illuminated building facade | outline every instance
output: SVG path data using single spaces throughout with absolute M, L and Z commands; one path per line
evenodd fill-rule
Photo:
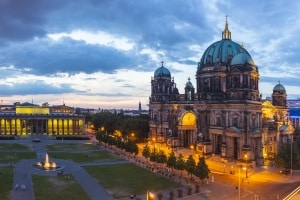
M 265 158 L 272 159 L 276 153 L 280 144 L 293 142 L 293 137 L 295 129 L 288 112 L 289 110 L 287 106 L 287 96 L 286 91 L 283 85 L 279 82 L 273 89 L 272 98 L 272 103 L 268 100 L 263 101 L 262 106 L 262 117 L 263 123 L 262 130 L 263 157 Z
M 42 106 L 36 105 L 30 103 L 26 103 L 22 104 L 16 103 L 17 104 L 1 106 L 0 119 L 0 135 L 29 135 L 33 134 L 56 135 L 74 135 L 83 134 L 85 129 L 85 121 L 84 116 L 74 114 L 74 109 L 64 105 L 51 107 L 47 104 L 43 104 Z
M 231 40 L 231 33 L 226 19 L 225 29 L 222 33 L 222 40 L 216 42 L 212 44 L 206 49 L 199 62 L 196 73 L 196 80 L 197 88 L 195 89 L 189 78 L 185 86 L 183 95 L 178 90 L 169 70 L 162 64 L 154 73 L 154 77 L 151 78 L 151 95 L 149 99 L 150 131 L 151 139 L 156 142 L 165 143 L 173 147 L 179 147 L 192 148 L 204 155 L 219 155 L 220 157 L 238 160 L 242 160 L 262 162 L 263 158 L 267 151 L 266 145 L 270 140 L 270 135 L 274 134 L 268 127 L 264 126 L 265 122 L 263 106 L 261 96 L 258 89 L 259 81 L 259 74 L 258 69 L 247 50 L 244 47 Z M 282 134 L 287 133 L 287 128 L 282 128 L 286 121 L 286 93 L 282 94 L 276 90 L 273 91 L 274 109 L 274 113 L 271 117 L 276 125 L 276 137 L 279 137 L 280 130 L 283 129 Z M 270 120 L 267 125 L 273 125 Z M 273 119 L 276 114 L 277 118 Z

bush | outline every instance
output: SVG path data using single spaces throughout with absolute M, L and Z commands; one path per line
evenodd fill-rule
M 195 193 L 199 193 L 200 189 L 200 185 L 199 184 L 195 184 Z
M 159 200 L 161 200 L 163 198 L 163 194 L 162 193 L 158 193 L 157 197 L 158 197 Z
M 174 193 L 175 192 L 171 191 L 169 193 L 170 197 L 169 195 L 169 200 L 174 200 Z
M 178 197 L 178 198 L 182 198 L 183 196 L 183 190 L 181 189 L 177 189 Z
M 15 136 L 0 136 L 0 140 L 12 140 L 16 139 Z
M 192 194 L 192 189 L 193 188 L 189 187 L 187 189 L 187 194 L 190 195 Z
M 56 140 L 89 140 L 91 139 L 87 136 L 56 136 Z

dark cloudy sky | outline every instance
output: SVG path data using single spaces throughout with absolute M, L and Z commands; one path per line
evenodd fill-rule
M 51 105 L 65 103 L 70 106 L 94 108 L 137 108 L 139 100 L 145 109 L 150 95 L 150 82 L 154 72 L 161 64 L 162 60 L 173 76 L 181 94 L 189 77 L 195 86 L 195 76 L 198 62 L 206 48 L 212 43 L 221 39 L 221 34 L 224 28 L 225 16 L 228 15 L 229 28 L 232 34 L 232 40 L 245 46 L 259 68 L 260 78 L 260 91 L 264 98 L 271 95 L 273 87 L 280 81 L 285 86 L 289 98 L 300 98 L 300 60 L 299 56 L 300 48 L 299 36 L 300 30 L 300 3 L 295 1 L 276 0 L 270 1 L 248 0 L 209 0 L 60 0 L 0 0 L 0 92 L 2 104 L 10 104 L 14 102 L 32 102 L 38 104 L 47 102 Z

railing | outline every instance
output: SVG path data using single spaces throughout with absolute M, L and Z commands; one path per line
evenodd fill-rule
M 300 186 L 299 186 L 287 196 L 284 198 L 282 199 L 285 200 L 289 200 L 293 198 L 299 191 L 300 193 Z

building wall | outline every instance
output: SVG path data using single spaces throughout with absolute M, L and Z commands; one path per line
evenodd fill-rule
M 64 116 L 63 118 L 57 117 L 54 118 L 50 116 L 46 116 L 40 115 L 32 117 L 33 116 L 15 115 L 11 116 L 5 115 L 0 116 L 0 135 L 28 135 L 35 134 L 58 135 L 69 135 L 84 134 L 84 118 L 80 117 Z

